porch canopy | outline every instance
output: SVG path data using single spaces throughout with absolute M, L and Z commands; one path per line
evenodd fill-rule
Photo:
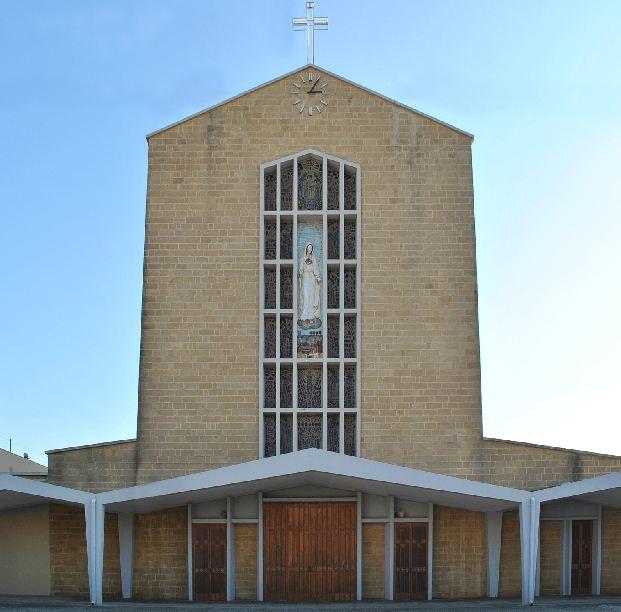
M 559 502 L 563 502 L 570 512 L 580 511 L 584 504 L 621 509 L 621 472 L 616 472 L 576 482 L 567 483 L 546 489 L 539 490 L 533 493 L 535 512 L 539 513 L 541 508 L 548 506 L 553 507 Z M 596 543 L 594 556 L 593 589 L 594 594 L 600 594 L 601 568 L 601 517 L 595 522 L 596 536 Z M 571 594 L 571 576 L 569 570 L 565 580 L 565 594 Z M 536 571 L 537 554 L 532 561 L 535 566 L 530 572 Z M 538 531 L 535 536 L 539 540 Z M 534 528 L 538 530 L 538 524 Z
M 520 490 L 473 481 L 316 449 L 309 449 L 175 478 L 97 494 L 98 511 L 101 515 L 97 522 L 97 575 L 96 602 L 102 601 L 103 535 L 103 512 L 119 513 L 119 529 L 126 533 L 124 538 L 121 533 L 121 559 L 124 597 L 131 596 L 131 559 L 134 553 L 122 541 L 131 542 L 132 515 L 229 497 L 236 497 L 303 486 L 317 486 L 376 495 L 395 497 L 416 502 L 430 503 L 487 513 L 488 522 L 488 588 L 490 596 L 497 596 L 498 574 L 500 555 L 500 536 L 502 511 L 514 509 L 520 510 L 523 586 L 523 599 L 526 604 L 532 602 L 534 586 L 529 579 L 531 536 L 531 494 Z
M 95 553 L 94 548 L 95 536 L 96 496 L 89 493 L 9 474 L 0 474 L 0 514 L 52 502 L 68 505 L 82 507 L 85 513 L 88 572 L 91 602 L 95 603 L 94 584 Z M 0 556 L 3 549 L 0 545 Z

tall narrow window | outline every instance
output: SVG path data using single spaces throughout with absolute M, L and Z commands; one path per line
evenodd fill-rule
M 260 297 L 260 377 L 259 400 L 260 424 L 260 455 L 265 457 L 310 448 L 319 448 L 343 454 L 359 455 L 360 405 L 360 169 L 356 164 L 314 151 L 305 152 L 261 165 Z

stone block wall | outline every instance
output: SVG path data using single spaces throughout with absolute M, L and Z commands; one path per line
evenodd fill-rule
M 53 451 L 48 451 L 48 482 L 59 485 L 96 493 L 134 485 L 136 470 L 136 440 L 132 439 Z
M 501 539 L 501 550 L 499 584 L 499 597 L 521 597 L 521 558 L 520 535 L 519 513 L 517 511 L 503 512 Z
M 235 524 L 234 529 L 235 571 L 235 598 L 241 600 L 257 601 L 257 525 L 251 524 Z
M 540 593 L 543 597 L 544 595 L 552 596 L 560 594 L 561 567 L 561 557 L 562 521 L 540 521 Z
M 50 504 L 50 553 L 51 575 L 50 595 L 89 598 L 86 539 L 84 509 L 74 507 Z M 121 596 L 120 566 L 117 517 L 113 514 L 107 514 L 105 518 L 104 535 L 104 570 L 103 593 L 104 598 L 117 598 Z
M 133 575 L 134 595 L 137 599 L 148 600 L 188 600 L 188 552 L 187 509 L 182 507 L 135 516 L 134 531 L 134 571 Z
M 621 595 L 621 509 L 603 508 L 602 513 L 602 550 L 601 591 L 602 595 Z
M 485 597 L 487 592 L 487 559 L 485 515 L 481 513 L 446 507 L 434 506 L 433 574 L 433 598 L 472 598 Z
M 369 523 L 362 525 L 362 593 L 363 599 L 385 599 L 385 536 L 386 528 L 384 524 L 375 524 Z

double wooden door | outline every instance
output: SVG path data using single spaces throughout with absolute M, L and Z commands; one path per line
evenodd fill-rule
M 356 522 L 357 510 L 355 502 L 273 502 L 264 504 L 263 516 L 264 524 L 264 598 L 268 601 L 351 601 L 356 599 Z
M 395 548 L 394 571 L 394 599 L 401 600 L 427 599 L 428 579 L 428 523 L 403 522 L 405 523 L 395 523 Z
M 592 553 L 593 531 L 593 520 L 572 520 L 572 554 L 571 577 L 572 594 L 592 594 Z
M 210 524 L 194 523 L 192 527 L 193 561 L 193 595 L 195 601 L 226 601 L 226 567 L 227 563 L 226 524 Z

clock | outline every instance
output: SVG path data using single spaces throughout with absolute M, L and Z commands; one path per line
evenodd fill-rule
M 308 73 L 300 74 L 298 78 L 292 82 L 292 91 L 290 92 L 293 98 L 293 104 L 299 114 L 311 116 L 319 114 L 327 108 L 328 104 L 326 97 L 330 94 L 327 90 L 328 84 L 320 74 L 309 71 Z

